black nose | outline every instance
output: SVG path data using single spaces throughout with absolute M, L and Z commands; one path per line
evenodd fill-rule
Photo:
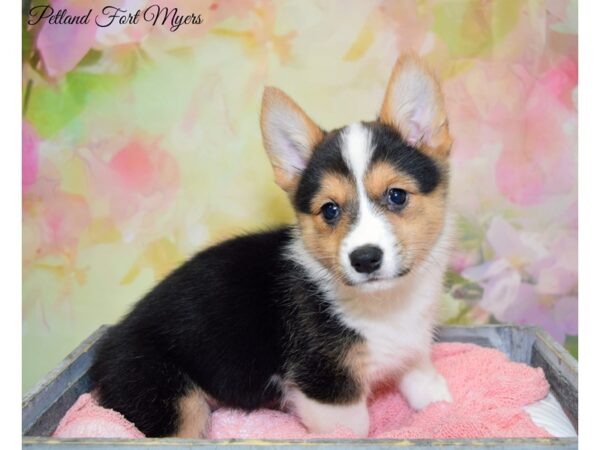
M 356 249 L 350 253 L 350 261 L 355 270 L 360 273 L 371 273 L 377 270 L 381 266 L 383 254 L 382 250 L 378 247 L 373 245 L 365 245 Z

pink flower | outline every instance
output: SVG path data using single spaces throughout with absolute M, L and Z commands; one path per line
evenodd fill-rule
M 510 261 L 515 265 L 528 261 L 535 261 L 547 255 L 548 251 L 543 246 L 540 240 L 536 239 L 534 235 L 523 233 L 519 233 L 508 221 L 501 217 L 494 217 L 489 224 L 486 234 L 486 240 L 493 251 L 496 258 L 503 258 Z
M 38 174 L 38 154 L 39 138 L 31 125 L 27 121 L 23 120 L 22 125 L 22 190 L 24 195 L 35 182 Z
M 83 149 L 81 155 L 88 163 L 94 186 L 98 194 L 106 198 L 110 207 L 110 214 L 122 227 L 127 224 L 136 229 L 144 223 L 149 226 L 157 218 L 152 213 L 158 214 L 171 204 L 179 187 L 179 170 L 176 159 L 157 144 L 135 139 L 130 141 L 115 151 L 112 147 L 111 141 L 105 149 L 100 148 L 92 152 Z
M 521 277 L 518 271 L 510 265 L 506 259 L 500 259 L 488 262 L 466 269 L 461 274 L 466 278 L 479 283 L 484 289 L 482 298 L 479 304 L 479 306 L 491 312 L 499 320 L 506 321 L 506 313 L 514 302 L 517 296 L 521 282 Z
M 43 221 L 45 241 L 49 248 L 57 252 L 63 251 L 68 248 L 73 249 L 78 246 L 81 233 L 88 227 L 91 222 L 91 213 L 88 205 L 84 197 L 62 191 L 58 191 L 46 198 L 41 206 Z
M 453 155 L 454 164 L 464 172 L 476 171 L 475 181 L 482 176 L 491 176 L 495 178 L 498 192 L 514 204 L 526 206 L 538 204 L 555 195 L 563 195 L 572 192 L 576 175 L 577 117 L 572 98 L 573 91 L 577 85 L 577 59 L 565 57 L 542 73 L 538 73 L 526 62 L 516 64 L 501 60 L 487 62 L 475 61 L 469 71 L 446 82 L 447 102 L 451 127 L 456 139 Z M 498 194 L 487 189 L 475 195 L 475 199 Z M 495 167 L 490 163 L 495 159 Z
M 450 262 L 450 266 L 453 272 L 460 273 L 465 269 L 475 264 L 478 259 L 478 255 L 473 251 L 469 251 L 458 249 L 452 253 Z
M 541 76 L 541 82 L 548 94 L 555 98 L 559 99 L 568 107 L 573 107 L 571 94 L 578 84 L 578 66 L 577 61 L 565 57 L 557 64 Z
M 544 300 L 540 298 L 534 285 L 527 283 L 522 283 L 519 288 L 518 294 L 513 304 L 504 317 L 506 321 L 518 324 L 523 324 L 539 326 L 545 330 L 559 342 L 563 343 L 565 339 L 566 335 L 576 335 L 578 332 L 578 302 L 577 297 L 571 296 L 565 296 L 554 299 L 548 298 Z
M 71 255 L 76 253 L 81 235 L 91 223 L 92 219 L 90 208 L 86 199 L 82 196 L 61 190 L 60 185 L 57 181 L 49 179 L 47 173 L 39 177 L 35 185 L 31 187 L 23 202 L 23 214 L 28 218 L 24 223 L 28 238 L 24 242 L 24 260 L 29 260 L 33 257 L 40 258 L 50 254 L 59 255 Z M 51 168 L 45 167 L 46 172 L 52 172 Z
M 39 51 L 47 73 L 50 77 L 60 77 L 75 67 L 94 45 L 97 27 L 91 14 L 90 19 L 88 24 L 50 24 L 46 18 L 37 37 L 36 46 Z M 76 0 L 53 0 L 52 5 L 55 13 L 62 9 L 66 9 L 70 15 L 85 15 L 93 5 L 89 3 Z
M 531 205 L 539 203 L 546 196 L 566 193 L 570 191 L 576 178 L 576 167 L 575 154 L 572 150 L 576 145 L 576 116 L 570 104 L 570 95 L 577 81 L 576 63 L 567 60 L 545 73 L 538 81 L 523 68 L 519 68 L 518 72 L 526 87 L 522 111 L 513 111 L 514 118 L 506 126 L 506 137 L 503 143 L 503 149 L 496 166 L 496 181 L 501 192 L 512 202 L 521 205 Z
M 483 295 L 479 306 L 490 312 L 500 321 L 541 326 L 559 341 L 563 342 L 566 334 L 577 334 L 577 298 L 575 294 L 577 287 L 577 252 L 576 239 L 565 236 L 548 246 L 542 245 L 540 239 L 530 233 L 519 232 L 504 219 L 496 217 L 491 222 L 486 235 L 486 241 L 494 255 L 491 260 L 479 265 L 467 268 L 461 272 L 464 277 L 480 284 L 483 289 Z

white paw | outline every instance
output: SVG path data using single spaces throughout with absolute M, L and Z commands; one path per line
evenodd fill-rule
M 369 431 L 369 419 L 367 407 L 365 400 L 361 400 L 356 403 L 348 405 L 338 405 L 321 403 L 307 397 L 300 391 L 296 389 L 288 390 L 287 399 L 292 409 L 297 414 L 310 433 L 326 434 L 333 432 L 339 427 L 347 428 L 353 431 L 357 438 L 366 438 Z
M 400 390 L 412 408 L 416 410 L 423 409 L 432 403 L 441 401 L 452 402 L 452 398 L 446 380 L 431 367 L 426 369 L 414 369 L 406 373 L 400 383 Z

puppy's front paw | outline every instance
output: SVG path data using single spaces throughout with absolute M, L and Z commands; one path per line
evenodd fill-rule
M 433 367 L 413 369 L 406 373 L 400 383 L 400 390 L 412 408 L 416 410 L 423 409 L 432 403 L 441 401 L 452 402 L 452 398 L 446 381 Z

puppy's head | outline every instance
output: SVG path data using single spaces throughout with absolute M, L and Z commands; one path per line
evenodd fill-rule
M 416 56 L 406 54 L 397 61 L 391 75 L 377 121 L 356 123 L 328 132 L 321 129 L 283 92 L 275 88 L 266 88 L 263 97 L 261 124 L 264 144 L 272 164 L 277 184 L 287 192 L 298 217 L 299 228 L 304 246 L 311 256 L 315 259 L 338 280 L 347 285 L 378 285 L 377 281 L 393 279 L 407 274 L 425 261 L 442 230 L 446 213 L 446 200 L 448 159 L 451 143 L 441 90 L 434 76 Z

